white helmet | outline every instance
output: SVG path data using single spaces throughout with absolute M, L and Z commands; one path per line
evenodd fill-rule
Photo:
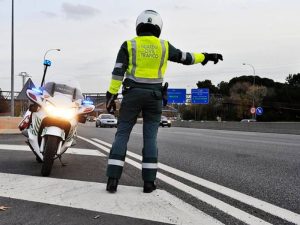
M 136 21 L 136 31 L 138 36 L 140 34 L 138 33 L 144 32 L 146 31 L 151 32 L 155 35 L 153 36 L 159 37 L 162 29 L 163 24 L 161 16 L 155 11 L 151 10 L 145 10 L 139 15 Z

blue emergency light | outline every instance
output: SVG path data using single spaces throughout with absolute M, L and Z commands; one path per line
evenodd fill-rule
M 35 88 L 35 87 L 31 89 L 33 91 L 39 94 L 43 94 L 43 90 L 40 88 Z
M 51 66 L 51 61 L 46 59 L 46 61 L 45 59 L 43 64 L 46 66 Z
M 93 105 L 93 101 L 87 100 L 83 100 L 82 103 L 82 105 Z

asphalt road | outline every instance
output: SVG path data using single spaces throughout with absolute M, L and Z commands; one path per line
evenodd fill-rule
M 95 150 L 103 156 L 97 157 L 90 154 L 66 154 L 63 160 L 69 164 L 63 168 L 57 160 L 50 178 L 40 179 L 40 164 L 36 163 L 32 153 L 28 151 L 19 151 L 5 149 L 5 145 L 24 145 L 24 138 L 20 135 L 0 135 L 0 178 L 9 182 L 4 184 L 0 181 L 0 205 L 11 207 L 4 211 L 0 211 L 0 224 L 125 224 L 162 224 L 166 223 L 179 224 L 300 224 L 300 140 L 299 135 L 209 130 L 182 128 L 160 128 L 158 136 L 159 158 L 158 190 L 149 195 L 142 193 L 141 171 L 139 166 L 143 140 L 142 135 L 142 125 L 138 124 L 134 127 L 128 146 L 127 162 L 125 166 L 118 191 L 115 195 L 108 194 L 104 191 L 106 179 L 105 174 L 107 153 L 114 138 L 116 128 L 96 128 L 93 122 L 79 127 L 77 148 L 81 151 L 86 150 Z M 80 199 L 78 193 L 71 201 L 61 200 L 59 190 L 71 193 L 82 184 L 88 185 L 90 204 L 83 205 L 85 192 Z M 54 192 L 53 187 L 47 191 L 39 192 L 43 182 L 50 182 L 57 183 L 58 187 L 52 198 L 47 198 L 47 194 Z M 26 185 L 23 179 L 27 180 L 32 189 L 26 189 L 27 194 L 13 191 L 18 189 L 17 185 Z M 92 207 L 94 201 L 99 201 L 97 207 Z M 63 190 L 67 186 L 73 186 L 73 189 Z M 98 205 L 102 200 L 103 206 Z M 42 197 L 33 197 L 35 194 Z

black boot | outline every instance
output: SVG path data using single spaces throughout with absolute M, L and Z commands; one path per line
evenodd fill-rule
M 118 179 L 117 178 L 113 178 L 109 177 L 107 183 L 107 185 L 106 190 L 111 193 L 115 193 L 117 190 L 118 183 Z
M 156 190 L 156 186 L 154 182 L 155 181 L 144 181 L 144 187 L 143 192 L 146 193 L 150 193 L 155 190 Z

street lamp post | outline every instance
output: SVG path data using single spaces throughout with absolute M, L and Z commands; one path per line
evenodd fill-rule
M 23 88 L 25 84 L 25 79 L 28 77 L 32 77 L 26 72 L 20 72 L 18 76 L 21 76 L 22 78 L 22 88 Z
M 45 61 L 43 61 L 44 67 L 44 71 L 42 80 L 41 85 L 42 87 L 45 79 L 45 77 L 47 70 L 47 69 L 49 65 L 45 63 L 47 53 L 51 51 L 59 51 L 62 49 L 50 49 L 45 52 L 43 60 Z
M 253 90 L 252 103 L 252 107 L 255 107 L 254 100 L 255 90 L 254 92 L 255 88 L 255 75 L 256 77 L 255 73 L 255 69 L 253 65 L 251 64 L 243 63 L 243 65 L 247 65 L 251 67 L 253 70 Z M 256 113 L 252 114 L 253 118 L 255 118 L 255 114 Z
M 12 16 L 11 33 L 11 115 L 13 118 L 14 114 L 14 0 L 12 0 Z

